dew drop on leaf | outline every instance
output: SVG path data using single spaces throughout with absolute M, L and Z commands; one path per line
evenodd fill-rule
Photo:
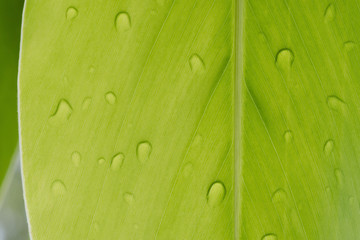
M 344 181 L 344 177 L 343 173 L 341 169 L 335 169 L 334 172 L 336 180 L 338 184 L 338 185 L 342 185 Z
M 123 194 L 123 197 L 126 203 L 130 205 L 133 204 L 133 203 L 135 199 L 133 194 L 128 192 L 127 192 Z
M 277 240 L 277 235 L 276 235 L 272 233 L 267 233 L 269 234 L 265 234 L 261 239 L 262 240 Z
M 89 109 L 90 104 L 91 106 L 92 98 L 88 97 L 86 97 L 83 101 L 82 106 L 82 110 L 85 110 Z
M 81 159 L 81 154 L 79 152 L 75 151 L 76 152 L 73 152 L 71 156 L 73 164 L 77 167 L 80 165 Z
M 117 14 L 115 21 L 115 25 L 116 29 L 120 32 L 124 32 L 129 30 L 131 27 L 131 20 L 130 15 L 126 12 L 121 12 Z
M 190 162 L 189 162 L 185 164 L 183 168 L 183 173 L 185 177 L 189 177 L 191 174 L 193 170 L 193 164 Z
M 68 102 L 64 99 L 61 99 L 58 104 L 57 108 L 54 114 L 50 116 L 49 122 L 54 125 L 58 125 L 63 123 L 67 121 L 70 117 L 72 113 L 72 108 Z
M 69 7 L 66 12 L 66 19 L 71 20 L 77 17 L 78 13 L 78 10 L 77 9 L 73 7 Z
M 324 19 L 325 23 L 327 23 L 333 20 L 334 20 L 335 16 L 336 13 L 334 4 L 329 4 L 326 9 L 324 15 Z
M 203 72 L 205 69 L 205 64 L 202 58 L 197 54 L 193 54 L 190 58 L 189 60 L 189 64 L 192 71 L 192 72 L 199 73 Z
M 65 184 L 60 180 L 55 180 L 51 185 L 51 189 L 52 193 L 56 196 L 64 195 L 67 191 Z
M 152 148 L 151 144 L 147 141 L 143 141 L 138 144 L 136 153 L 137 155 L 138 160 L 142 163 L 146 163 L 149 158 L 152 150 Z
M 119 153 L 117 154 L 112 158 L 111 165 L 111 170 L 116 171 L 120 169 L 124 161 L 125 157 L 123 153 Z
M 103 158 L 99 158 L 97 161 L 99 165 L 101 165 L 105 163 L 105 159 Z
M 108 103 L 112 105 L 115 104 L 116 100 L 117 99 L 115 94 L 112 92 L 107 92 L 105 95 L 105 99 Z
M 334 95 L 332 95 L 327 98 L 327 105 L 332 109 L 341 112 L 345 111 L 346 107 L 346 103 L 343 100 L 338 97 Z
M 221 204 L 225 197 L 226 193 L 226 189 L 223 183 L 219 181 L 215 182 L 210 186 L 210 187 L 207 194 L 207 202 L 211 207 L 215 207 Z
M 330 140 L 327 140 L 324 146 L 324 149 L 323 149 L 326 156 L 328 156 L 332 153 L 334 146 L 335 145 L 333 140 L 332 139 L 328 139 Z
M 287 197 L 287 195 L 284 189 L 280 188 L 278 189 L 272 194 L 272 198 L 271 199 L 273 203 L 282 203 L 286 201 Z
M 291 142 L 293 138 L 293 135 L 291 130 L 287 130 L 286 132 L 285 130 L 284 137 L 284 138 L 287 143 Z
M 356 44 L 352 41 L 346 41 L 343 45 L 343 47 L 345 51 L 345 52 L 349 52 L 353 50 L 356 46 Z
M 289 71 L 294 61 L 294 53 L 289 48 L 285 48 L 280 50 L 279 50 L 276 56 L 275 62 L 277 67 L 282 71 L 287 72 Z

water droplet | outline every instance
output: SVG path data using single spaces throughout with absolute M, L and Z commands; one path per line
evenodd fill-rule
M 89 73 L 91 73 L 91 74 L 95 72 L 95 67 L 94 66 L 90 66 L 89 69 Z
M 267 233 L 269 234 L 265 234 L 262 238 L 261 240 L 277 240 L 277 235 L 276 235 L 272 233 Z
M 329 107 L 330 108 L 332 109 L 340 112 L 345 110 L 346 108 L 346 104 L 343 100 L 338 97 L 334 95 L 327 97 L 327 103 Z
M 128 192 L 127 192 L 125 193 L 124 193 L 123 197 L 126 203 L 130 204 L 129 205 L 133 204 L 134 200 L 135 200 L 133 194 Z
M 349 196 L 349 204 L 352 205 L 354 204 L 355 200 L 355 198 L 353 196 Z
M 78 167 L 80 165 L 81 159 L 81 154 L 78 152 L 76 151 L 72 153 L 71 157 L 73 162 L 76 167 Z
M 207 194 L 207 201 L 210 206 L 213 207 L 220 205 L 224 199 L 226 194 L 226 189 L 223 183 L 219 181 L 215 182 L 210 186 L 210 187 Z
M 97 161 L 99 165 L 101 165 L 105 163 L 105 159 L 103 158 L 99 158 Z
M 285 48 L 280 50 L 279 50 L 276 56 L 276 60 L 275 62 L 277 67 L 281 70 L 287 72 L 289 71 L 294 61 L 294 54 L 291 49 Z
M 329 156 L 332 152 L 334 148 L 334 141 L 332 139 L 328 139 L 330 140 L 327 140 L 324 146 L 324 149 L 323 149 L 326 156 Z
M 116 100 L 117 99 L 115 94 L 112 92 L 108 92 L 105 94 L 105 98 L 108 103 L 112 105 L 115 104 Z
M 324 19 L 325 23 L 327 23 L 333 20 L 334 20 L 336 12 L 334 4 L 329 4 L 326 9 L 324 15 Z
M 201 144 L 203 139 L 201 135 L 199 134 L 197 134 L 194 139 L 193 144 L 196 145 L 200 145 Z
M 287 195 L 284 189 L 280 188 L 278 189 L 273 193 L 272 198 L 271 197 L 273 203 L 282 203 L 286 201 L 287 197 Z
M 51 187 L 52 193 L 56 196 L 64 195 L 67 191 L 65 184 L 60 180 L 56 180 L 52 183 Z
M 73 7 L 69 7 L 66 12 L 66 19 L 71 20 L 77 17 L 78 13 L 78 10 L 77 9 Z
M 63 123 L 67 121 L 70 117 L 72 113 L 72 108 L 68 102 L 64 99 L 61 99 L 58 104 L 57 108 L 54 114 L 50 116 L 49 122 L 54 125 L 58 125 Z
M 131 20 L 129 14 L 126 12 L 121 12 L 117 14 L 115 21 L 115 25 L 116 29 L 120 32 L 128 31 L 131 27 Z
M 340 170 L 342 169 L 335 169 L 334 173 L 335 175 L 336 180 L 339 185 L 342 185 L 344 180 L 344 176 L 342 171 Z
M 138 224 L 134 224 L 134 229 L 138 230 L 139 229 L 139 225 Z
M 191 174 L 193 170 L 193 164 L 190 162 L 189 162 L 185 164 L 183 168 L 183 173 L 185 177 L 189 177 Z
M 284 135 L 283 135 L 286 142 L 288 143 L 292 141 L 293 137 L 292 131 L 290 130 L 286 130 L 288 131 L 285 131 Z
M 140 162 L 143 163 L 147 162 L 148 158 L 149 159 L 152 149 L 152 148 L 151 144 L 147 141 L 142 141 L 144 142 L 140 142 L 137 147 L 137 157 Z
M 83 101 L 82 106 L 82 110 L 87 110 L 91 104 L 92 100 L 92 98 L 88 97 L 86 97 Z
M 205 69 L 205 64 L 201 57 L 197 54 L 193 54 L 190 58 L 189 61 L 190 67 L 192 71 L 192 72 L 199 73 L 203 72 Z
M 343 46 L 343 47 L 346 52 L 350 52 L 352 50 L 356 47 L 356 44 L 352 41 L 348 41 L 344 43 Z
M 95 232 L 98 232 L 100 230 L 100 226 L 98 222 L 95 222 L 94 224 L 94 228 Z
M 125 157 L 123 153 L 119 153 L 117 154 L 112 158 L 111 165 L 111 170 L 116 171 L 120 169 L 124 161 Z

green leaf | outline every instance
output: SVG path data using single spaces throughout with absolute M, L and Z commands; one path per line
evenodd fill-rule
M 19 51 L 21 15 L 23 3 L 23 0 L 14 0 L 10 1 L 2 0 L 0 2 L 0 188 L 3 186 L 3 182 L 10 166 L 14 155 L 18 140 L 17 121 L 17 75 Z
M 360 147 L 359 109 L 360 70 L 359 66 L 360 10 L 358 1 L 293 1 L 289 0 L 273 1 L 260 1 L 251 0 L 245 1 L 243 11 L 245 15 L 243 40 L 244 52 L 243 59 L 244 63 L 241 101 L 242 109 L 241 201 L 241 239 L 360 239 L 359 191 L 360 177 L 359 161 Z
M 32 239 L 231 239 L 234 234 L 233 138 L 234 30 L 234 4 L 232 0 L 179 0 L 87 1 L 83 0 L 65 1 L 27 0 L 23 25 L 20 82 L 20 115 L 22 160 L 25 195 Z

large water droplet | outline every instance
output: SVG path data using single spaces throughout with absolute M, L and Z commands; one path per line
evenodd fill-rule
M 197 73 L 201 73 L 201 72 L 205 71 L 205 64 L 202 58 L 197 54 L 193 54 L 190 58 L 189 61 L 190 67 L 192 71 L 193 72 Z
M 324 152 L 326 156 L 329 156 L 332 152 L 334 148 L 334 144 L 335 145 L 333 140 L 332 139 L 328 139 L 330 140 L 327 140 L 324 146 Z
M 123 153 L 119 153 L 117 154 L 112 158 L 111 165 L 111 170 L 116 171 L 120 169 L 124 161 L 125 157 Z
M 82 110 L 85 110 L 89 109 L 90 104 L 91 106 L 92 98 L 88 97 L 86 97 L 83 101 L 82 106 Z
M 152 148 L 151 144 L 147 141 L 142 141 L 144 142 L 140 142 L 137 147 L 137 157 L 140 162 L 143 163 L 147 162 L 148 158 L 149 159 L 152 149 Z
M 105 95 L 105 99 L 108 103 L 112 105 L 116 103 L 116 99 L 117 99 L 115 94 L 112 92 L 107 92 Z
M 226 189 L 223 183 L 219 181 L 215 182 L 210 186 L 210 187 L 207 194 L 207 201 L 210 206 L 213 207 L 220 205 L 223 201 L 225 197 L 226 193 Z
M 67 121 L 70 117 L 72 113 L 72 108 L 68 102 L 64 99 L 61 99 L 58 104 L 57 108 L 54 114 L 50 116 L 49 120 L 50 124 L 57 125 L 61 124 Z
M 65 184 L 60 180 L 55 180 L 51 185 L 51 189 L 52 193 L 56 196 L 60 196 L 65 194 L 67 191 Z
M 129 205 L 133 204 L 133 203 L 135 199 L 132 193 L 127 192 L 125 193 L 124 193 L 123 197 L 126 203 L 130 204 Z
M 269 234 L 265 234 L 261 239 L 262 240 L 277 240 L 277 235 L 276 235 L 272 233 L 267 233 Z
M 329 107 L 330 108 L 337 111 L 342 112 L 346 110 L 346 104 L 343 100 L 338 97 L 334 95 L 332 95 L 327 98 L 327 104 Z
M 78 167 L 80 165 L 81 161 L 81 154 L 78 152 L 76 151 L 72 153 L 71 157 L 73 162 L 76 167 Z
M 291 130 L 288 130 L 284 132 L 284 138 L 287 143 L 291 142 L 293 138 L 293 135 Z
M 117 14 L 115 21 L 115 25 L 116 29 L 120 32 L 128 31 L 131 27 L 131 20 L 130 15 L 126 12 L 121 12 Z
M 78 10 L 77 9 L 73 7 L 69 7 L 66 12 L 66 19 L 71 20 L 77 17 L 78 13 Z
M 343 173 L 341 169 L 335 169 L 334 172 L 336 180 L 338 184 L 338 185 L 342 185 L 344 181 L 344 177 Z
M 334 20 L 336 12 L 334 4 L 329 4 L 326 9 L 324 15 L 324 21 L 327 23 L 333 20 Z
M 284 189 L 280 188 L 278 189 L 273 193 L 272 198 L 271 197 L 273 203 L 284 203 L 286 201 L 287 197 L 287 195 Z
M 276 56 L 275 62 L 277 67 L 281 70 L 285 72 L 288 72 L 290 69 L 294 61 L 294 55 L 291 49 L 285 48 L 280 50 L 279 50 Z

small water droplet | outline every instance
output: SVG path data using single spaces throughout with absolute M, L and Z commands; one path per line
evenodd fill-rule
M 128 192 L 124 193 L 123 197 L 126 203 L 130 205 L 133 204 L 134 200 L 135 200 L 133 194 Z
M 277 240 L 277 235 L 276 235 L 272 233 L 267 233 L 269 234 L 265 234 L 261 239 L 262 240 Z
M 294 61 L 294 54 L 291 49 L 287 48 L 282 48 L 284 49 L 279 50 L 276 56 L 275 63 L 278 68 L 283 71 L 288 72 L 290 69 Z
M 55 180 L 51 185 L 51 189 L 53 194 L 56 196 L 64 195 L 67 191 L 65 184 L 60 180 Z
M 193 164 L 190 162 L 189 162 L 185 164 L 183 168 L 183 173 L 185 177 L 189 177 L 191 174 L 193 170 Z
M 149 158 L 152 151 L 152 147 L 150 143 L 147 141 L 142 141 L 144 142 L 140 142 L 137 147 L 137 157 L 140 162 L 143 163 L 147 162 L 147 161 Z
M 64 99 L 61 99 L 58 104 L 57 109 L 56 109 L 54 114 L 50 116 L 49 120 L 50 124 L 57 125 L 61 124 L 67 121 L 70 117 L 72 113 L 72 108 L 68 102 Z
M 352 205 L 355 203 L 355 198 L 353 196 L 349 196 L 349 204 Z
M 273 203 L 282 203 L 286 201 L 287 197 L 287 195 L 284 189 L 280 188 L 276 190 L 273 194 L 271 198 Z
M 292 141 L 293 137 L 292 131 L 290 130 L 286 130 L 288 131 L 285 131 L 283 136 L 284 136 L 285 141 L 288 143 Z
M 332 109 L 341 112 L 345 110 L 346 108 L 346 104 L 343 100 L 338 97 L 334 95 L 330 95 L 332 96 L 328 96 L 327 101 L 327 105 Z
M 78 10 L 77 9 L 73 7 L 69 7 L 66 12 L 66 19 L 71 20 L 77 17 L 78 13 Z
M 207 194 L 207 201 L 210 206 L 213 207 L 220 205 L 224 199 L 226 194 L 226 189 L 223 183 L 219 181 L 215 181 L 210 187 Z
M 151 15 L 157 15 L 157 11 L 154 9 L 153 8 L 150 12 Z
M 205 69 L 205 64 L 202 58 L 197 54 L 193 54 L 190 58 L 189 61 L 190 67 L 192 71 L 192 72 L 199 73 L 203 72 Z
M 88 97 L 86 97 L 83 101 L 82 106 L 82 110 L 87 110 L 91 104 L 92 100 L 92 98 Z
M 163 6 L 165 2 L 165 0 L 156 0 L 157 4 L 161 6 Z
M 335 169 L 334 172 L 336 180 L 339 185 L 342 185 L 344 181 L 344 176 L 342 171 L 340 170 L 342 169 Z
M 112 158 L 111 165 L 111 170 L 116 171 L 120 169 L 124 161 L 125 157 L 123 153 L 119 153 L 117 154 Z
M 326 9 L 324 15 L 324 19 L 325 23 L 327 23 L 333 20 L 334 20 L 336 12 L 334 4 L 329 4 Z
M 99 158 L 97 161 L 99 165 L 101 165 L 105 163 L 105 159 L 103 158 Z
M 324 149 L 323 149 L 326 156 L 329 156 L 332 152 L 334 148 L 334 144 L 335 145 L 333 140 L 332 139 L 328 139 L 330 140 L 327 140 L 324 146 Z
M 98 222 L 95 222 L 94 224 L 94 228 L 95 232 L 98 232 L 100 230 L 100 226 Z
M 117 14 L 115 21 L 115 25 L 116 29 L 120 32 L 124 32 L 129 30 L 131 27 L 131 20 L 130 15 L 126 12 L 121 12 Z
M 105 98 L 108 103 L 112 105 L 115 104 L 116 100 L 117 99 L 115 94 L 112 92 L 108 92 L 105 94 Z
M 356 47 L 356 44 L 352 41 L 348 41 L 344 43 L 343 46 L 343 47 L 346 52 L 350 52 L 352 50 Z
M 200 145 L 201 144 L 203 139 L 201 135 L 199 134 L 197 134 L 194 139 L 193 144 L 196 145 Z
M 89 73 L 91 73 L 91 74 L 95 72 L 95 67 L 94 66 L 90 66 L 89 69 Z
M 72 153 L 71 157 L 73 162 L 76 167 L 78 167 L 80 165 L 81 161 L 81 154 L 78 152 L 76 151 Z

